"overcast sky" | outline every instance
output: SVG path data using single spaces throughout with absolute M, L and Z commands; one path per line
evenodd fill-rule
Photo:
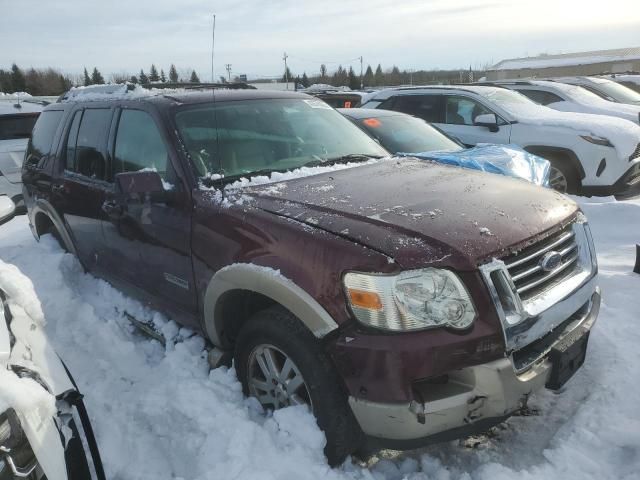
M 137 73 L 142 66 L 147 73 L 152 62 L 166 71 L 172 62 L 181 70 L 193 67 L 204 81 L 211 78 L 212 13 L 216 13 L 215 67 L 216 77 L 224 72 L 224 64 L 231 63 L 233 74 L 278 75 L 283 71 L 282 52 L 289 53 L 289 65 L 294 74 L 317 73 L 322 62 L 332 71 L 340 63 L 360 68 L 356 57 L 363 56 L 365 65 L 389 67 L 395 64 L 402 69 L 478 67 L 504 59 L 529 55 L 640 46 L 640 0 L 577 1 L 573 0 L 367 0 L 269 0 L 126 0 L 0 0 L 0 68 L 8 68 L 14 61 L 23 67 L 55 67 L 71 74 L 96 66 L 106 75 L 120 72 Z

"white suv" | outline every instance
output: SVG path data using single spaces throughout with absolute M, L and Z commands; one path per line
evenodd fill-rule
M 535 102 L 556 110 L 568 112 L 588 113 L 613 116 L 629 120 L 640 125 L 640 105 L 630 105 L 606 100 L 582 86 L 572 85 L 546 80 L 518 80 L 516 81 L 500 81 L 492 82 L 493 85 L 497 85 L 517 91 Z
M 552 79 L 555 81 L 568 84 L 581 86 L 606 100 L 623 104 L 640 105 L 640 93 L 634 89 L 629 85 L 634 85 L 631 79 L 632 75 L 617 75 L 610 78 L 580 76 L 574 77 L 561 77 Z
M 362 108 L 380 108 L 408 113 L 424 119 L 468 145 L 481 143 L 514 144 L 551 161 L 551 184 L 557 190 L 588 195 L 610 195 L 628 196 L 640 193 L 640 127 L 627 120 L 599 115 L 559 112 L 535 103 L 519 93 L 500 87 L 470 86 L 435 86 L 390 88 L 377 92 L 364 104 Z

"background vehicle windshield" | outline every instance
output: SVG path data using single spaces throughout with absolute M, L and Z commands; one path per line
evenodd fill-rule
M 403 115 L 389 116 L 375 117 L 358 120 L 358 124 L 375 138 L 388 150 L 393 153 L 417 153 L 442 150 L 457 151 L 463 149 L 460 145 L 421 119 Z
M 340 114 L 318 99 L 270 99 L 229 102 L 202 105 L 180 110 L 175 117 L 178 130 L 185 144 L 198 175 L 205 177 L 213 173 L 222 173 L 228 177 L 248 174 L 255 172 L 291 170 L 311 163 L 317 163 L 350 155 L 384 156 L 389 154 L 373 140 Z
M 640 103 L 640 93 L 637 92 L 625 86 L 615 82 L 606 80 L 597 81 L 597 90 L 619 102 L 624 103 Z
M 9 115 L 5 116 L 0 116 L 0 140 L 21 139 L 30 137 L 33 128 L 38 117 L 38 115 Z

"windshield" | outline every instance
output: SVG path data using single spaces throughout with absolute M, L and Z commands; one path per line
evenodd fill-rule
M 28 139 L 38 117 L 38 114 L 32 114 L 28 115 L 14 115 L 0 116 L 0 140 L 24 139 Z
M 312 164 L 318 164 L 350 156 L 379 157 L 389 155 L 386 151 L 349 121 L 322 101 L 315 99 L 269 99 L 213 103 L 184 108 L 178 111 L 175 116 L 177 127 L 198 175 L 203 178 L 216 174 L 232 177 L 244 176 L 259 172 L 263 174 L 275 171 L 285 171 Z
M 530 105 L 539 106 L 537 104 L 525 96 L 517 92 L 511 90 L 499 88 L 487 88 L 478 92 L 479 94 L 503 108 L 508 112 L 513 111 L 509 107 L 513 105 Z
M 406 115 L 380 116 L 357 120 L 358 124 L 366 131 L 375 138 L 388 150 L 393 153 L 418 153 L 444 150 L 455 151 L 462 150 L 461 146 L 421 119 Z
M 596 81 L 596 85 L 593 88 L 620 103 L 640 103 L 640 94 L 629 88 L 613 81 L 606 80 Z

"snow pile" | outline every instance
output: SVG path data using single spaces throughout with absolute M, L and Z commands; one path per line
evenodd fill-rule
M 184 89 L 162 89 L 152 88 L 148 89 L 141 86 L 128 83 L 124 84 L 112 84 L 96 85 L 73 87 L 61 97 L 61 102 L 69 102 L 81 100 L 84 101 L 98 101 L 118 99 L 139 99 L 164 94 L 168 94 L 188 91 Z
M 636 478 L 640 467 L 640 415 L 637 405 L 637 367 L 640 363 L 640 331 L 637 327 L 637 313 L 640 309 L 640 275 L 631 273 L 636 243 L 640 238 L 640 200 L 619 203 L 611 199 L 579 200 L 589 219 L 599 254 L 601 284 L 604 296 L 600 317 L 591 336 L 586 364 L 560 395 L 544 391 L 530 399 L 531 416 L 514 417 L 488 435 L 438 445 L 412 452 L 384 452 L 364 466 L 349 461 L 339 469 L 329 469 L 322 455 L 324 440 L 311 415 L 302 407 L 282 410 L 271 416 L 264 416 L 255 401 L 244 399 L 232 368 L 209 371 L 203 340 L 84 272 L 75 259 L 62 251 L 47 235 L 39 244 L 33 240 L 25 217 L 18 217 L 0 228 L 0 258 L 15 265 L 31 278 L 46 315 L 49 336 L 72 371 L 87 402 L 109 478 L 116 480 L 220 479 L 268 479 L 465 480 L 628 479 Z M 166 348 L 137 334 L 122 316 L 125 310 L 138 318 L 152 320 L 168 340 Z

